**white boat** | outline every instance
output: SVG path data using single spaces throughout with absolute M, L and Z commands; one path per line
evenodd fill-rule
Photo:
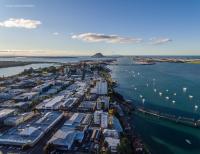
M 169 100 L 169 97 L 168 96 L 164 98 L 168 99 L 166 100 Z
M 191 141 L 189 139 L 185 139 L 185 142 L 189 144 L 191 144 Z
M 149 85 L 150 84 L 146 84 L 147 88 Z
M 177 102 L 174 100 L 171 102 L 174 104 Z
M 162 92 L 159 92 L 159 95 L 162 96 Z
M 134 88 L 134 90 L 137 90 L 137 88 Z
M 191 99 L 194 97 L 191 95 L 187 96 Z
M 198 105 L 196 105 L 194 107 L 196 111 L 198 109 Z
M 141 95 L 138 97 L 143 98 L 143 96 Z
M 166 89 L 166 93 L 167 92 L 170 90 Z
M 144 105 L 145 100 L 143 97 L 142 102 Z
M 175 96 L 176 96 L 176 93 L 172 94 Z
M 157 89 L 154 89 L 154 92 L 157 92 Z
M 187 90 L 187 88 L 185 87 L 183 87 L 183 92 L 186 92 Z

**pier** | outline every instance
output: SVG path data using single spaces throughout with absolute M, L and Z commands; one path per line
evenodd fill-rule
M 154 111 L 152 110 L 139 107 L 136 107 L 134 113 L 138 115 L 142 115 L 148 117 L 156 117 L 156 118 L 165 120 L 170 121 L 175 123 L 180 124 L 187 126 L 200 128 L 200 121 L 198 120 L 196 120 L 192 118 L 190 118 L 179 116 L 163 113 L 157 112 L 159 111 Z

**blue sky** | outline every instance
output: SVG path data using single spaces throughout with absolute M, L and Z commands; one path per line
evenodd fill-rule
M 200 1 L 198 0 L 0 0 L 0 55 L 48 55 L 52 56 L 59 55 L 89 55 L 97 52 L 101 52 L 108 55 L 112 54 L 131 55 L 179 55 L 183 54 L 192 55 L 199 55 L 200 53 Z

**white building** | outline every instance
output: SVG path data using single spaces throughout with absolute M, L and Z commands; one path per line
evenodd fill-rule
M 91 93 L 93 93 L 101 95 L 106 95 L 108 92 L 108 86 L 107 81 L 103 80 L 99 80 L 98 82 L 97 80 L 95 87 L 91 89 Z
M 13 109 L 4 109 L 0 110 L 0 121 L 4 120 L 6 118 L 15 112 L 15 110 Z
M 111 150 L 112 154 L 113 153 L 117 152 L 117 147 L 120 143 L 120 139 L 118 139 L 110 137 L 106 137 L 105 140 L 108 144 L 108 146 Z
M 107 112 L 103 112 L 101 115 L 101 127 L 103 128 L 107 128 L 108 126 L 108 113 Z

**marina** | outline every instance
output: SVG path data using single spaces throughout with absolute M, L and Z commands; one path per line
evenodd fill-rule
M 199 107 L 200 103 L 199 89 L 200 83 L 198 75 L 200 75 L 200 65 L 181 63 L 160 63 L 153 65 L 139 65 L 135 66 L 133 65 L 130 57 L 118 59 L 118 65 L 114 65 L 110 66 L 113 79 L 117 81 L 118 85 L 116 88 L 117 92 L 123 95 L 125 99 L 129 100 L 134 103 L 134 106 L 138 107 L 132 118 L 132 124 L 135 128 L 136 132 L 140 134 L 144 141 L 153 153 L 179 153 L 186 154 L 190 153 L 194 154 L 198 154 L 200 150 L 197 145 L 200 141 L 200 136 L 195 134 L 200 133 L 199 125 L 200 113 Z M 188 141 L 185 141 L 188 139 L 191 143 L 190 145 Z M 183 146 L 187 147 L 183 151 Z M 188 131 L 186 133 L 183 129 Z M 190 151 L 194 148 L 193 152 Z M 173 134 L 173 137 L 170 135 Z

